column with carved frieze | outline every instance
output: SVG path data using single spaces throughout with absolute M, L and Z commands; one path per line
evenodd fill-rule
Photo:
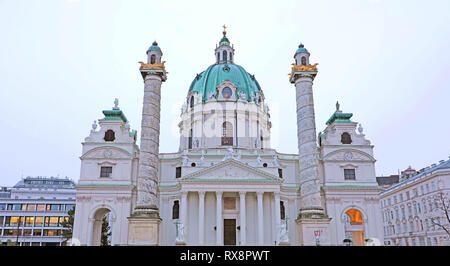
M 296 96 L 297 130 L 300 174 L 299 178 L 300 186 L 300 208 L 297 221 L 305 223 L 300 229 L 300 244 L 314 244 L 314 240 L 311 236 L 315 233 L 306 231 L 303 230 L 309 228 L 308 224 L 318 219 L 322 219 L 329 220 L 324 210 L 324 203 L 320 191 L 320 185 L 318 155 L 318 148 L 316 140 L 316 131 L 313 92 L 312 88 L 314 79 L 317 74 L 317 64 L 313 65 L 309 64 L 309 53 L 301 43 L 294 56 L 296 62 L 293 66 L 290 75 L 290 82 L 295 84 Z
M 158 181 L 160 118 L 161 85 L 166 79 L 166 73 L 164 64 L 161 60 L 162 53 L 156 42 L 147 50 L 148 59 L 147 63 L 139 62 L 141 64 L 140 71 L 144 81 L 144 90 L 142 114 L 140 148 L 137 184 L 137 201 L 135 209 L 129 219 L 129 228 L 128 245 L 159 245 L 159 230 L 161 220 L 159 216 Z

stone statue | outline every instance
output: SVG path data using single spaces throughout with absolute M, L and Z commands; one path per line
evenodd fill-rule
M 285 220 L 282 220 L 280 225 L 280 229 L 279 231 L 278 238 L 280 243 L 283 242 L 289 242 L 288 238 L 287 225 Z
M 128 121 L 127 121 L 125 125 L 125 128 L 128 132 L 130 129 L 130 125 Z
M 179 242 L 184 242 L 185 240 L 184 233 L 185 235 L 184 228 L 184 224 L 182 223 L 178 223 L 177 226 L 177 232 L 176 241 Z
M 95 119 L 92 125 L 92 131 L 95 131 L 97 127 L 97 122 Z
M 198 147 L 197 148 L 199 147 L 199 141 L 197 137 L 194 141 L 194 147 Z
M 187 155 L 187 150 L 184 150 L 182 158 L 182 166 L 188 166 L 189 160 L 188 156 Z
M 273 165 L 275 166 L 279 166 L 278 157 L 276 154 L 274 155 L 273 156 Z
M 212 91 L 214 92 L 209 92 L 208 95 L 208 100 L 212 100 L 215 99 L 216 95 L 216 91 Z
M 336 112 L 341 112 L 340 109 L 340 105 L 338 101 L 336 103 Z
M 118 98 L 115 98 L 114 103 L 115 107 L 114 105 L 113 110 L 120 110 L 118 107 L 118 102 L 119 104 Z
M 234 154 L 233 148 L 231 147 L 230 146 L 227 150 L 227 152 L 224 157 L 222 161 L 224 161 L 228 159 L 232 159 Z
M 258 153 L 257 162 L 260 167 L 262 164 L 262 159 Z
M 201 153 L 202 154 L 200 160 L 199 165 L 204 165 L 205 158 L 204 157 L 204 150 L 202 150 Z
M 239 149 L 237 157 L 234 159 L 238 160 L 241 160 L 242 151 L 240 150 Z
M 360 122 L 359 124 L 358 131 L 361 135 L 363 132 L 363 128 Z
M 239 91 L 238 94 L 240 102 L 241 101 L 246 101 L 246 95 L 243 91 Z

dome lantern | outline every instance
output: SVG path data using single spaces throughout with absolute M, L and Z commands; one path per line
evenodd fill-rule
M 216 64 L 227 63 L 233 63 L 234 53 L 234 49 L 231 45 L 230 47 L 230 42 L 226 35 L 227 34 L 226 27 L 224 24 L 223 28 L 224 28 L 223 32 L 223 36 L 215 50 Z

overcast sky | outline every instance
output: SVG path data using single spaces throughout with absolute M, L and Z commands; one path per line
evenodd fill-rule
M 90 132 L 92 121 L 103 118 L 102 111 L 114 107 L 114 98 L 119 98 L 119 105 L 140 137 L 143 84 L 138 62 L 146 60 L 146 50 L 156 39 L 163 52 L 169 77 L 162 87 L 160 152 L 177 152 L 179 143 L 177 126 L 181 107 L 193 78 L 214 62 L 214 48 L 222 36 L 222 25 L 227 24 L 228 37 L 235 49 L 235 61 L 256 77 L 263 90 L 272 113 L 272 147 L 283 153 L 297 153 L 295 88 L 287 80 L 295 51 L 302 41 L 311 54 L 310 63 L 319 63 L 319 72 L 314 82 L 314 94 L 317 132 L 322 131 L 338 100 L 343 111 L 353 113 L 353 121 L 362 123 L 366 136 L 374 146 L 377 175 L 395 174 L 411 165 L 418 169 L 447 158 L 450 154 L 449 120 L 450 90 L 450 1 L 401 1 L 371 0 L 349 1 L 146 1 L 79 0 L 43 1 L 0 0 L 0 141 L 0 185 L 12 186 L 23 176 L 67 176 L 78 181 L 80 167 L 81 143 Z

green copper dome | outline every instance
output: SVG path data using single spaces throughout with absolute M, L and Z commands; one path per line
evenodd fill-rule
M 233 63 L 223 63 L 219 64 L 215 64 L 210 66 L 204 71 L 197 75 L 192 82 L 190 86 L 189 91 L 197 92 L 202 94 L 202 101 L 205 102 L 208 98 L 208 94 L 215 92 L 218 85 L 225 81 L 229 81 L 236 85 L 237 89 L 235 94 L 237 99 L 239 91 L 244 92 L 246 96 L 247 101 L 251 101 L 253 95 L 254 97 L 256 92 L 261 92 L 261 88 L 253 75 L 250 74 L 242 67 Z M 216 100 L 218 95 L 216 93 Z
M 148 51 L 153 50 L 161 50 L 156 41 L 155 41 L 151 44 L 153 45 L 149 47 L 148 50 Z
M 297 50 L 295 54 L 302 53 L 309 53 L 306 48 L 305 49 L 303 44 L 300 44 L 298 49 Z

